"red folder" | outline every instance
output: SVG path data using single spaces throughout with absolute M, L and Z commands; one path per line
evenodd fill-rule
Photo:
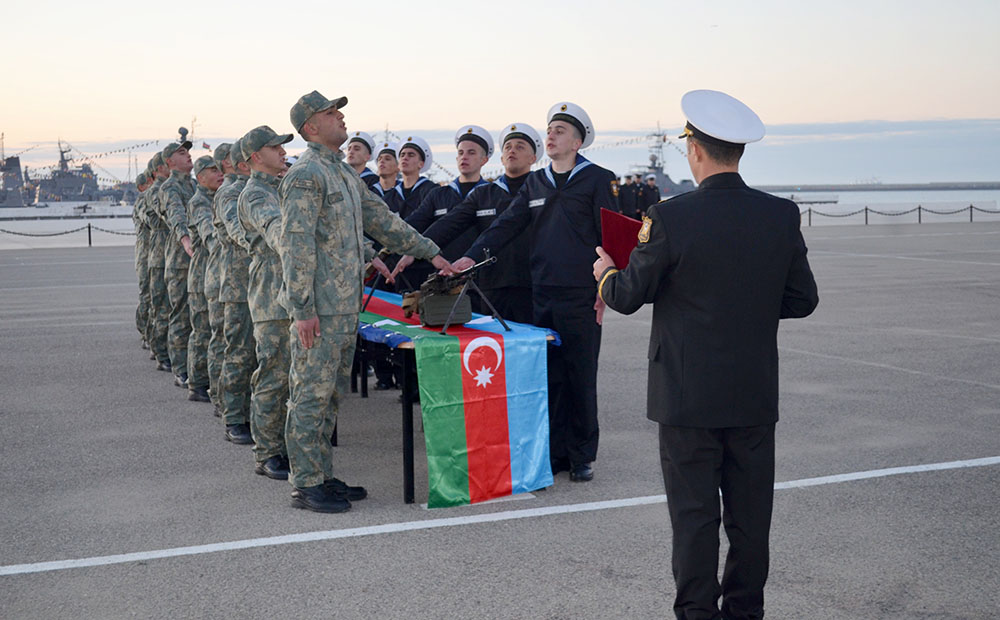
M 621 214 L 602 208 L 601 213 L 602 237 L 602 247 L 610 255 L 618 269 L 624 269 L 628 265 L 631 252 L 638 245 L 638 234 L 642 226 L 641 222 Z

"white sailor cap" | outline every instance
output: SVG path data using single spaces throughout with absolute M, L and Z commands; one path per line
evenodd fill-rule
M 487 159 L 491 157 L 494 151 L 494 143 L 491 134 L 483 127 L 476 125 L 465 125 L 456 132 L 455 139 L 456 148 L 462 141 L 468 140 L 480 145 L 486 151 Z
M 533 127 L 526 123 L 512 123 L 504 128 L 500 133 L 500 141 L 501 147 L 510 139 L 519 138 L 524 140 L 529 143 L 536 155 L 543 154 L 543 143 L 539 134 Z
M 710 90 L 695 90 L 687 93 L 682 97 L 681 106 L 687 121 L 684 131 L 680 138 L 692 137 L 705 142 L 729 146 L 741 145 L 761 140 L 765 134 L 765 127 L 756 113 L 743 103 L 735 98 L 722 92 Z
M 655 174 L 649 173 L 651 174 L 647 174 L 644 178 L 644 180 L 656 180 L 656 178 Z
M 359 142 L 365 145 L 369 151 L 369 160 L 371 160 L 375 149 L 375 142 L 371 135 L 362 131 L 356 131 L 351 133 L 348 141 L 348 145 L 352 142 Z
M 424 163 L 419 172 L 424 173 L 431 168 L 433 160 L 433 155 L 429 144 L 420 136 L 409 135 L 399 142 L 397 150 L 397 159 L 399 159 L 399 154 L 403 149 L 408 147 L 416 149 L 423 154 Z
M 587 148 L 593 143 L 595 135 L 592 122 L 586 112 L 579 106 L 570 102 L 559 102 L 552 106 L 549 111 L 547 117 L 547 125 L 554 120 L 561 120 L 569 123 L 578 129 L 582 137 L 583 141 L 581 148 Z
M 373 150 L 373 156 L 377 159 L 382 154 L 388 152 L 392 154 L 394 158 L 398 159 L 397 154 L 397 143 L 392 141 L 381 141 L 378 145 L 376 150 Z

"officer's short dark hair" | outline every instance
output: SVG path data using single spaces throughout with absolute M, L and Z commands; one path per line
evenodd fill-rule
M 745 145 L 741 144 L 736 144 L 726 145 L 706 142 L 693 137 L 688 138 L 695 140 L 698 144 L 705 152 L 709 158 L 718 163 L 729 166 L 737 164 L 744 153 Z

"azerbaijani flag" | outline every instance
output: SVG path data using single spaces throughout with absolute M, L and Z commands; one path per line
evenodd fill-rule
M 420 328 L 417 317 L 405 318 L 397 295 L 377 290 L 360 320 L 405 336 L 414 342 L 428 465 L 428 507 L 456 506 L 534 490 L 553 484 L 550 465 L 546 360 L 547 330 L 510 322 L 510 333 L 490 317 L 449 328 L 448 335 L 440 335 L 440 328 Z

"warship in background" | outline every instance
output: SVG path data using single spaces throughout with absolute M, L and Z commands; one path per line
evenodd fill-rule
M 664 145 L 669 144 L 680 150 L 671 140 L 667 133 L 660 129 L 658 124 L 657 131 L 649 135 L 650 140 L 649 149 L 649 165 L 635 165 L 630 168 L 629 174 L 641 174 L 641 183 L 646 183 L 645 179 L 650 175 L 654 175 L 656 184 L 660 191 L 661 200 L 692 191 L 697 188 L 691 179 L 683 179 L 679 182 L 674 182 L 661 164 L 664 160 L 663 153 Z
M 0 207 L 48 206 L 48 203 L 69 202 L 107 202 L 112 203 L 133 202 L 137 196 L 135 184 L 131 182 L 119 182 L 109 187 L 101 187 L 91 164 L 85 162 L 78 166 L 73 166 L 72 147 L 60 140 L 58 144 L 59 160 L 48 173 L 37 173 L 33 175 L 26 166 L 22 169 L 19 153 L 7 158 L 2 151 L 2 140 L 0 143 Z

